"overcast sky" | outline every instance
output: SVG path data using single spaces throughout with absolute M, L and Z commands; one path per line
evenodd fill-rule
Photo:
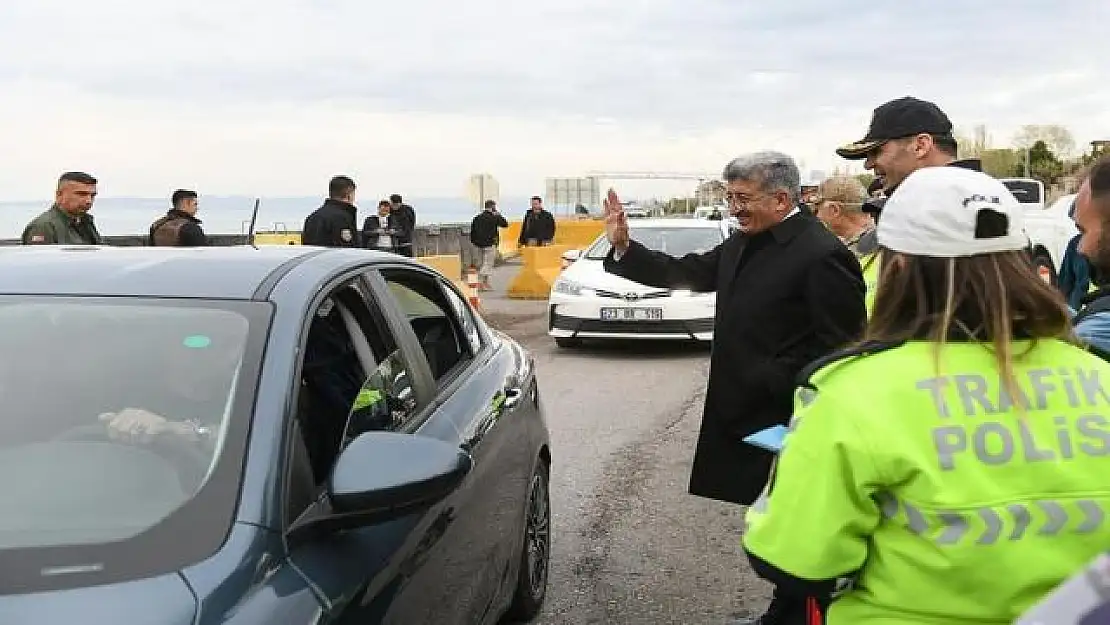
M 46 198 L 59 171 L 80 168 L 100 177 L 102 195 L 164 196 L 172 186 L 194 187 L 207 194 L 318 195 L 332 173 L 349 173 L 374 195 L 396 191 L 413 196 L 459 196 L 469 173 L 492 172 L 506 196 L 542 192 L 544 177 L 584 175 L 588 170 L 718 172 L 729 157 L 771 147 L 792 153 L 810 170 L 836 167 L 835 145 L 862 137 L 872 109 L 880 102 L 907 94 L 935 100 L 962 129 L 986 123 L 996 143 L 1008 144 L 1021 123 L 1059 123 L 1071 128 L 1079 144 L 1110 136 L 1110 66 L 1103 47 L 1110 6 L 1106 0 L 863 1 L 847 0 L 527 0 L 221 0 L 3 0 L 0 4 L 0 199 Z

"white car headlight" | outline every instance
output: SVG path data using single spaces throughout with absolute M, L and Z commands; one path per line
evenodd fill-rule
M 714 292 L 695 292 L 683 289 L 671 290 L 671 297 L 680 298 L 706 298 L 714 295 Z
M 569 280 L 560 278 L 555 281 L 552 288 L 554 292 L 573 296 L 581 295 L 584 288 L 582 284 Z

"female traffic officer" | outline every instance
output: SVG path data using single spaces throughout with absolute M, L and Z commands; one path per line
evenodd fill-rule
M 982 173 L 956 168 L 926 168 L 911 174 L 885 206 L 877 231 L 883 264 L 873 313 L 864 344 L 813 364 L 802 373 L 794 417 L 765 495 L 749 510 L 744 546 L 756 571 L 784 591 L 807 597 L 833 597 L 826 617 L 829 625 L 887 623 L 1009 623 L 1063 580 L 1079 570 L 1110 542 L 1110 365 L 1071 343 L 1067 310 L 1059 295 L 1033 272 L 1026 257 L 1021 207 L 1001 183 Z

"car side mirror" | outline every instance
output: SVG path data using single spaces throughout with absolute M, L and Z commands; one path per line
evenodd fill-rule
M 436 439 L 416 435 L 378 431 L 361 434 L 342 450 L 337 459 L 327 485 L 330 509 L 302 517 L 290 529 L 290 542 L 298 542 L 320 535 L 388 522 L 426 509 L 438 503 L 455 491 L 472 469 L 473 461 L 470 455 L 458 446 Z

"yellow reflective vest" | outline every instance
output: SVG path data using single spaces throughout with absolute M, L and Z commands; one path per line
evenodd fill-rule
M 866 290 L 865 297 L 865 305 L 867 317 L 870 319 L 873 309 L 879 272 L 879 256 L 878 252 L 869 254 L 858 257 L 862 267 Z
M 939 369 L 934 366 L 934 343 L 916 342 L 827 364 L 796 397 L 794 418 L 766 492 L 749 510 L 743 545 L 749 553 L 798 580 L 854 580 L 833 602 L 826 621 L 830 625 L 874 623 L 935 624 L 1009 623 L 1110 545 L 1110 363 L 1060 340 L 1015 344 L 1014 354 L 1032 348 L 1016 365 L 1017 390 L 1010 392 L 1001 384 L 992 353 L 979 343 L 950 343 L 942 349 Z

